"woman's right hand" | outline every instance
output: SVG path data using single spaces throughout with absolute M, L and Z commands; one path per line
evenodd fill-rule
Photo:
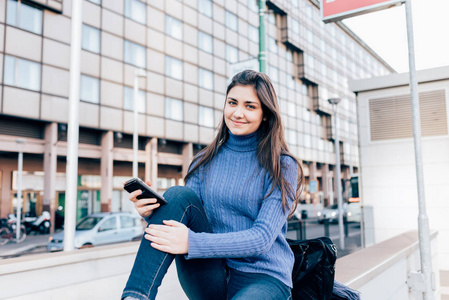
M 129 194 L 129 198 L 134 204 L 134 206 L 138 213 L 144 218 L 148 217 L 149 216 L 154 212 L 152 211 L 156 209 L 161 205 L 158 203 L 156 198 L 149 198 L 137 199 L 136 197 L 140 195 L 142 192 L 141 190 L 137 190 Z M 151 181 L 147 180 L 146 183 L 150 186 L 152 186 Z

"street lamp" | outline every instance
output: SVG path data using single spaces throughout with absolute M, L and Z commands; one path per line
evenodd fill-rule
M 16 141 L 18 149 L 18 163 L 17 186 L 17 204 L 16 215 L 17 213 L 16 222 L 16 242 L 19 243 L 20 237 L 21 220 L 22 200 L 22 180 L 23 158 L 23 150 L 26 143 L 26 139 L 22 138 L 17 138 Z
M 136 69 L 135 71 L 134 84 L 134 121 L 133 144 L 133 176 L 134 178 L 138 177 L 138 91 L 139 77 L 143 77 L 142 78 L 146 77 L 146 73 L 145 70 L 141 69 Z
M 334 122 L 333 126 L 334 130 L 334 139 L 336 158 L 336 165 L 335 165 L 337 189 L 338 213 L 339 211 L 338 218 L 339 232 L 339 236 L 340 250 L 345 248 L 344 238 L 343 215 L 343 209 L 341 183 L 341 176 L 340 155 L 339 142 L 337 124 L 337 106 L 340 102 L 342 98 L 331 98 L 327 100 L 333 106 L 333 116 Z

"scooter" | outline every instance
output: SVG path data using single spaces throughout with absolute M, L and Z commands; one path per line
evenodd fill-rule
M 41 213 L 43 214 L 38 217 L 34 217 L 25 215 L 23 221 L 23 223 L 25 226 L 28 234 L 33 231 L 42 234 L 46 234 L 50 232 L 51 223 L 50 218 L 50 214 L 48 211 L 44 211 Z

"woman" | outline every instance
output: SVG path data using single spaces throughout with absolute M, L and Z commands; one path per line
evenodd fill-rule
M 223 117 L 216 138 L 194 158 L 185 179 L 186 187 L 172 187 L 163 195 L 169 203 L 161 207 L 152 199 L 137 200 L 140 190 L 129 195 L 138 211 L 150 224 L 139 249 L 133 269 L 122 297 L 141 299 L 154 299 L 160 284 L 172 260 L 176 258 L 177 270 L 181 285 L 189 299 L 278 299 L 290 299 L 292 285 L 291 276 L 294 258 L 286 240 L 287 218 L 294 210 L 298 201 L 303 178 L 300 164 L 288 151 L 284 136 L 276 94 L 269 78 L 263 73 L 247 70 L 235 75 L 227 89 Z

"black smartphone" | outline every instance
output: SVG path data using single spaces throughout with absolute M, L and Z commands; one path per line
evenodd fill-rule
M 152 189 L 143 181 L 139 178 L 132 178 L 125 183 L 124 188 L 127 192 L 131 193 L 135 191 L 136 190 L 141 190 L 142 192 L 143 193 L 136 197 L 137 199 L 148 198 L 156 198 L 158 203 L 162 205 L 167 204 L 167 201 L 160 195 Z

